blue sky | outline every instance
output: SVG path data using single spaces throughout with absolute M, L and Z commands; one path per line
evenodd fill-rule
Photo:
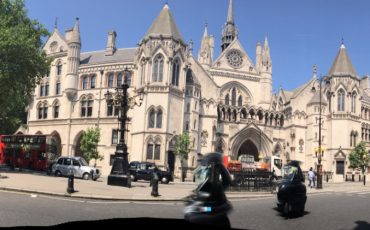
M 362 76 L 370 73 L 370 1 L 363 0 L 234 0 L 234 15 L 239 34 L 239 38 L 244 48 L 252 60 L 255 61 L 255 48 L 258 41 L 264 42 L 264 35 L 268 36 L 273 65 L 273 89 L 276 90 L 280 87 L 291 90 L 312 78 L 313 65 L 317 64 L 319 76 L 327 74 L 339 49 L 342 38 L 358 75 Z M 105 49 L 107 33 L 111 28 L 117 31 L 117 44 L 118 48 L 135 47 L 144 35 L 167 1 L 184 40 L 188 42 L 192 39 L 194 43 L 194 54 L 197 55 L 205 23 L 208 22 L 208 31 L 215 36 L 215 59 L 220 53 L 222 27 L 226 20 L 229 0 L 97 0 L 26 0 L 26 7 L 31 18 L 39 20 L 48 30 L 53 31 L 55 19 L 58 16 L 58 28 L 62 32 L 69 28 L 73 27 L 75 17 L 79 17 L 82 43 L 82 52 Z

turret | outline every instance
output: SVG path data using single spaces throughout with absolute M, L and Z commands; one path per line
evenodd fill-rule
M 81 42 L 80 37 L 79 24 L 79 20 L 80 19 L 76 18 L 75 24 L 73 29 L 66 32 L 66 35 L 68 47 L 68 66 L 66 78 L 67 78 L 65 91 L 69 100 L 73 100 L 75 97 L 77 92 L 78 82 L 78 71 L 80 60 Z
M 116 50 L 116 39 L 117 35 L 115 31 L 113 30 L 114 31 L 109 31 L 108 34 L 107 44 L 105 54 L 107 56 L 112 56 Z
M 237 32 L 235 26 L 234 20 L 233 5 L 233 0 L 229 0 L 229 5 L 227 21 L 224 28 L 223 27 L 222 38 L 222 44 L 221 46 L 223 52 L 237 36 Z

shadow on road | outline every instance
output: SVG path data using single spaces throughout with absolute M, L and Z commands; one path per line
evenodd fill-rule
M 215 226 L 201 225 L 191 223 L 185 220 L 177 219 L 171 219 L 149 218 L 119 218 L 115 219 L 111 219 L 95 221 L 82 221 L 72 222 L 46 227 L 46 229 L 50 228 L 51 229 L 75 229 L 75 227 L 80 227 L 83 229 L 96 228 L 94 227 L 101 228 L 105 228 L 108 226 L 119 226 L 125 228 L 130 226 L 134 226 L 136 230 L 137 229 L 148 229 L 146 228 L 155 229 L 161 229 L 166 228 L 166 226 L 176 227 L 176 226 L 187 229 L 234 229 L 232 228 L 228 228 Z
M 287 219 L 295 219 L 303 217 L 310 214 L 310 212 L 306 211 L 304 211 L 303 215 L 299 216 L 301 215 L 294 215 L 296 214 L 291 215 L 288 217 L 283 215 L 283 214 L 277 207 L 275 207 L 273 208 L 272 209 L 279 213 L 276 215 L 284 218 Z

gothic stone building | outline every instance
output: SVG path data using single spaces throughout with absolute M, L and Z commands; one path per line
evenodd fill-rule
M 188 132 L 191 139 L 191 151 L 186 165 L 191 169 L 196 165 L 198 155 L 217 150 L 234 161 L 244 154 L 253 155 L 256 160 L 263 156 L 278 155 L 286 162 L 295 159 L 303 162 L 303 169 L 307 170 L 317 164 L 315 149 L 318 145 L 320 106 L 322 110 L 322 121 L 321 136 L 324 153 L 322 160 L 323 170 L 334 173 L 334 180 L 343 180 L 343 176 L 349 169 L 349 153 L 360 140 L 370 142 L 370 102 L 368 77 L 358 77 L 343 43 L 321 86 L 314 69 L 311 80 L 292 91 L 280 89 L 276 94 L 272 94 L 272 62 L 268 40 L 256 44 L 255 63 L 244 49 L 238 36 L 234 21 L 233 0 L 229 1 L 227 20 L 222 31 L 221 44 L 221 55 L 214 57 L 214 36 L 209 34 L 205 27 L 198 55 L 194 54 L 192 42 L 185 43 L 167 4 L 165 5 L 137 46 L 133 48 L 115 48 L 116 35 L 114 31 L 109 32 L 105 50 L 81 53 L 81 43 L 78 18 L 73 29 L 67 30 L 64 36 L 56 28 L 44 46 L 45 53 L 53 59 L 49 76 L 45 76 L 35 90 L 33 100 L 29 106 L 28 133 L 33 134 L 39 133 L 52 135 L 58 144 L 58 153 L 65 155 L 80 155 L 81 133 L 88 128 L 98 126 L 101 130 L 101 140 L 97 149 L 105 158 L 97 163 L 105 175 L 109 174 L 111 167 L 111 159 L 118 141 L 118 109 L 107 104 L 104 95 L 108 89 L 112 91 L 125 80 L 122 72 L 127 68 L 131 71 L 129 96 L 135 99 L 138 91 L 145 93 L 141 106 L 133 106 L 128 113 L 129 117 L 127 139 L 129 161 L 151 161 L 162 167 L 177 171 L 180 165 L 174 153 L 174 147 L 179 134 Z

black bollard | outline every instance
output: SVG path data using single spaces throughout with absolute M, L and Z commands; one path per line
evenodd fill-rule
M 71 194 L 71 193 L 75 192 L 74 187 L 74 173 L 72 168 L 70 168 L 68 174 L 68 182 L 67 193 Z
M 367 184 L 366 183 L 366 175 L 364 175 L 363 180 L 363 185 Z
M 359 175 L 359 181 L 361 181 L 361 175 Z
M 158 183 L 159 179 L 156 170 L 157 172 L 156 168 L 153 172 L 152 177 L 151 185 L 152 187 L 151 196 L 157 197 L 158 195 L 159 197 L 158 188 Z
M 330 181 L 329 180 L 329 177 L 327 173 L 326 178 L 326 182 Z
M 355 175 L 352 175 L 352 182 L 354 182 L 354 179 Z

